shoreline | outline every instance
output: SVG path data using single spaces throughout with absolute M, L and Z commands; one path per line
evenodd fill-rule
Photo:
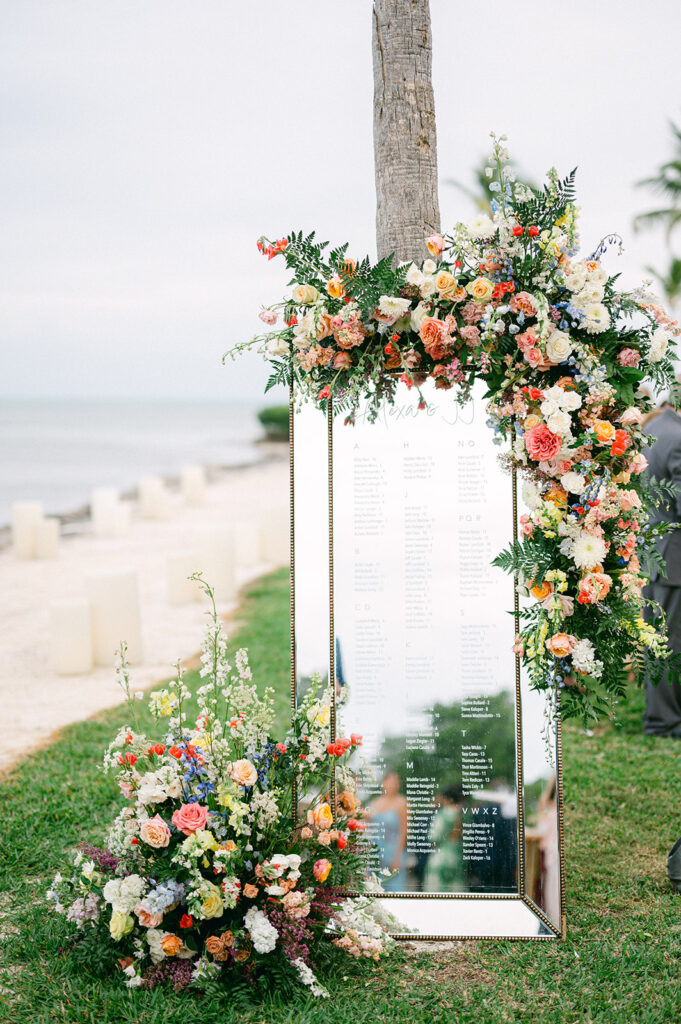
M 183 662 L 194 657 L 201 644 L 207 605 L 204 599 L 177 604 L 169 600 L 167 574 L 170 557 L 196 550 L 197 537 L 216 535 L 227 527 L 238 531 L 236 585 L 231 599 L 218 602 L 219 615 L 231 617 L 242 599 L 243 587 L 264 574 L 288 563 L 288 547 L 272 539 L 285 536 L 289 505 L 289 450 L 287 444 L 264 442 L 250 463 L 210 470 L 204 505 L 186 505 L 177 487 L 171 491 L 167 518 L 159 520 L 142 519 L 135 509 L 129 534 L 119 537 L 97 537 L 92 530 L 86 508 L 71 513 L 57 559 L 19 559 L 9 545 L 0 551 L 0 614 L 3 657 L 0 663 L 0 699 L 5 709 L 0 773 L 10 768 L 19 758 L 54 738 L 62 728 L 124 701 L 115 679 L 112 651 L 110 664 L 95 666 L 88 674 L 59 676 L 52 667 L 50 651 L 50 605 L 55 601 L 87 597 L 86 576 L 124 570 L 134 571 L 139 598 L 143 655 L 141 662 L 130 666 L 131 689 L 144 691 L 170 677 L 178 657 Z M 207 570 L 206 579 L 215 585 L 216 579 Z M 263 550 L 263 532 L 267 541 Z

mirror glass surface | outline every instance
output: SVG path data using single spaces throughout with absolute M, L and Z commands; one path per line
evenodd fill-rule
M 383 877 L 382 906 L 396 934 L 549 936 L 553 933 L 523 894 L 524 850 L 533 850 L 533 899 L 558 928 L 560 897 L 549 890 L 547 867 L 558 846 L 550 849 L 551 779 L 556 766 L 547 761 L 542 702 L 534 694 L 523 711 L 524 794 L 530 799 L 537 832 L 525 841 L 518 791 L 517 711 L 520 686 L 513 649 L 513 581 L 490 562 L 513 536 L 512 478 L 501 469 L 479 389 L 464 409 L 430 383 L 424 388 L 427 409 L 417 413 L 417 395 L 400 384 L 394 406 L 385 406 L 373 424 L 361 411 L 350 425 L 344 412 L 332 418 L 332 448 L 334 637 L 330 636 L 328 422 L 322 413 L 306 405 L 294 415 L 295 571 L 296 680 L 301 689 L 312 672 L 328 678 L 333 650 L 338 734 L 361 733 L 364 741 L 355 761 L 372 853 L 372 869 Z

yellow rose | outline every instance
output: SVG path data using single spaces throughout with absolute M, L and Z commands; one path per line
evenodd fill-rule
M 304 305 L 308 305 L 314 303 L 319 296 L 319 292 L 311 285 L 304 284 L 302 285 L 298 285 L 293 289 L 292 300 L 295 304 Z
M 335 298 L 340 298 L 344 293 L 344 288 L 340 276 L 336 275 L 327 282 L 327 291 L 330 297 Z
M 631 476 L 631 472 L 625 471 L 616 475 L 613 475 L 612 479 L 613 483 L 621 483 L 626 484 L 630 482 Z
M 523 423 L 523 428 L 526 432 L 536 426 L 540 425 L 543 421 L 541 417 L 535 414 L 531 414 L 527 416 Z
M 611 422 L 604 420 L 597 420 L 593 428 L 596 434 L 598 441 L 603 444 L 610 444 L 613 440 L 615 436 L 615 427 Z
M 122 911 L 113 911 L 111 918 L 109 928 L 111 936 L 115 941 L 119 941 L 133 930 L 134 924 L 134 920 L 132 916 Z
M 458 286 L 457 279 L 448 271 L 442 270 L 435 276 L 435 284 L 436 288 L 443 298 L 453 298 Z
M 242 759 L 235 762 L 232 762 L 228 769 L 228 773 L 234 782 L 243 787 L 249 787 L 254 785 L 257 780 L 257 770 L 250 760 L 246 759 Z
M 222 916 L 223 910 L 223 902 L 221 890 L 211 882 L 204 881 L 201 886 L 200 890 L 201 898 L 201 911 L 200 916 L 204 919 L 210 919 Z
M 469 294 L 475 301 L 480 303 L 485 302 L 492 296 L 494 285 L 490 280 L 484 277 L 478 277 L 467 285 L 467 290 Z

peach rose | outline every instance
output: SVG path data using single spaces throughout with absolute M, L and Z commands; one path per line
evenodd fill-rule
M 357 810 L 359 803 L 354 793 L 348 790 L 343 790 L 338 797 L 342 809 L 348 813 L 352 813 Z
M 448 271 L 442 270 L 435 275 L 435 287 L 442 297 L 447 298 L 451 298 L 455 292 L 458 286 L 457 279 Z
M 557 657 L 564 657 L 570 654 L 577 642 L 576 636 L 560 632 L 555 634 L 547 640 L 545 645 L 549 651 Z
M 323 858 L 316 861 L 313 868 L 313 875 L 316 880 L 323 883 L 328 877 L 332 869 L 332 864 L 328 859 Z
M 333 823 L 333 816 L 331 808 L 327 802 L 323 802 L 318 807 L 308 810 L 307 816 L 308 824 L 312 825 L 319 831 L 324 831 L 331 827 Z
M 425 240 L 428 250 L 432 256 L 437 257 L 443 252 L 444 246 L 444 240 L 442 235 L 438 233 L 434 233 Z
M 180 808 L 174 812 L 172 819 L 172 823 L 181 831 L 188 836 L 199 830 L 204 829 L 207 822 L 209 812 L 208 808 L 197 803 L 192 803 L 188 804 L 182 804 Z
M 141 824 L 140 831 L 140 837 L 143 842 L 152 847 L 158 849 L 168 847 L 170 839 L 170 831 L 167 825 L 160 815 L 156 814 L 155 816 L 146 820 Z
M 294 919 L 301 919 L 307 917 L 310 911 L 310 906 L 308 898 L 304 892 L 297 891 L 287 893 L 281 900 L 287 916 Z
M 453 292 L 451 296 L 451 301 L 455 303 L 459 303 L 464 301 L 467 297 L 467 293 L 466 288 L 462 286 L 458 286 Z
M 555 434 L 544 424 L 539 424 L 524 433 L 524 442 L 528 453 L 532 459 L 538 462 L 549 461 L 557 456 L 562 446 L 561 438 Z
M 258 896 L 259 891 L 258 887 L 249 883 L 245 883 L 243 890 L 243 895 L 248 899 L 254 899 Z
M 523 427 L 525 431 L 527 431 L 539 425 L 543 422 L 542 418 L 536 414 L 531 414 L 527 416 L 523 423 Z
M 633 406 L 626 409 L 620 417 L 620 423 L 624 426 L 630 426 L 642 423 L 643 419 L 643 414 L 639 408 Z
M 177 936 L 173 934 L 167 934 L 161 940 L 161 947 L 166 955 L 170 957 L 177 955 L 182 945 L 181 939 Z
M 235 762 L 232 762 L 228 768 L 228 773 L 234 782 L 243 787 L 251 787 L 257 782 L 257 770 L 250 760 L 246 759 L 242 759 Z
M 638 475 L 642 473 L 646 468 L 648 464 L 647 458 L 642 453 L 638 453 L 634 457 L 629 465 L 629 470 Z
M 446 330 L 444 321 L 431 317 L 426 317 L 422 322 L 419 330 L 419 334 L 427 352 L 433 359 L 438 360 L 444 355 L 445 347 Z
M 144 900 L 135 907 L 134 912 L 137 917 L 139 922 L 142 927 L 151 928 L 157 928 L 161 922 L 164 915 L 160 912 L 151 912 Z
M 593 428 L 596 434 L 599 443 L 606 444 L 611 444 L 615 437 L 616 428 L 611 422 L 604 420 L 597 420 Z
M 532 296 L 528 293 L 523 291 L 513 295 L 509 304 L 512 312 L 517 313 L 521 312 L 526 315 L 534 315 L 538 308 L 536 303 Z
M 335 356 L 333 362 L 334 369 L 341 369 L 348 370 L 352 365 L 352 356 L 347 352 L 338 352 Z
M 301 830 L 301 838 L 305 840 L 312 838 L 313 834 L 312 829 L 305 825 Z
M 329 846 L 331 842 L 331 836 L 329 831 L 324 830 L 320 832 L 317 838 L 319 843 L 325 846 Z
M 627 512 L 631 511 L 635 508 L 641 508 L 641 500 L 637 492 L 633 490 L 622 490 L 619 494 L 619 501 L 622 511 Z

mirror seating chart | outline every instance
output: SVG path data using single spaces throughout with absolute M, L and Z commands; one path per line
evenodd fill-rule
M 355 733 L 364 736 L 353 766 L 358 773 L 370 869 L 381 881 L 381 917 L 395 936 L 415 938 L 471 937 L 552 938 L 564 932 L 559 722 L 547 723 L 543 697 L 528 689 L 512 650 L 516 627 L 513 580 L 490 563 L 516 533 L 515 481 L 499 466 L 499 451 L 486 424 L 481 387 L 463 409 L 429 382 L 424 391 L 426 410 L 418 411 L 415 396 L 400 384 L 393 405 L 384 405 L 374 423 L 360 413 L 352 417 L 292 403 L 293 598 L 292 602 L 293 700 L 301 696 L 314 677 L 334 681 L 330 737 Z

